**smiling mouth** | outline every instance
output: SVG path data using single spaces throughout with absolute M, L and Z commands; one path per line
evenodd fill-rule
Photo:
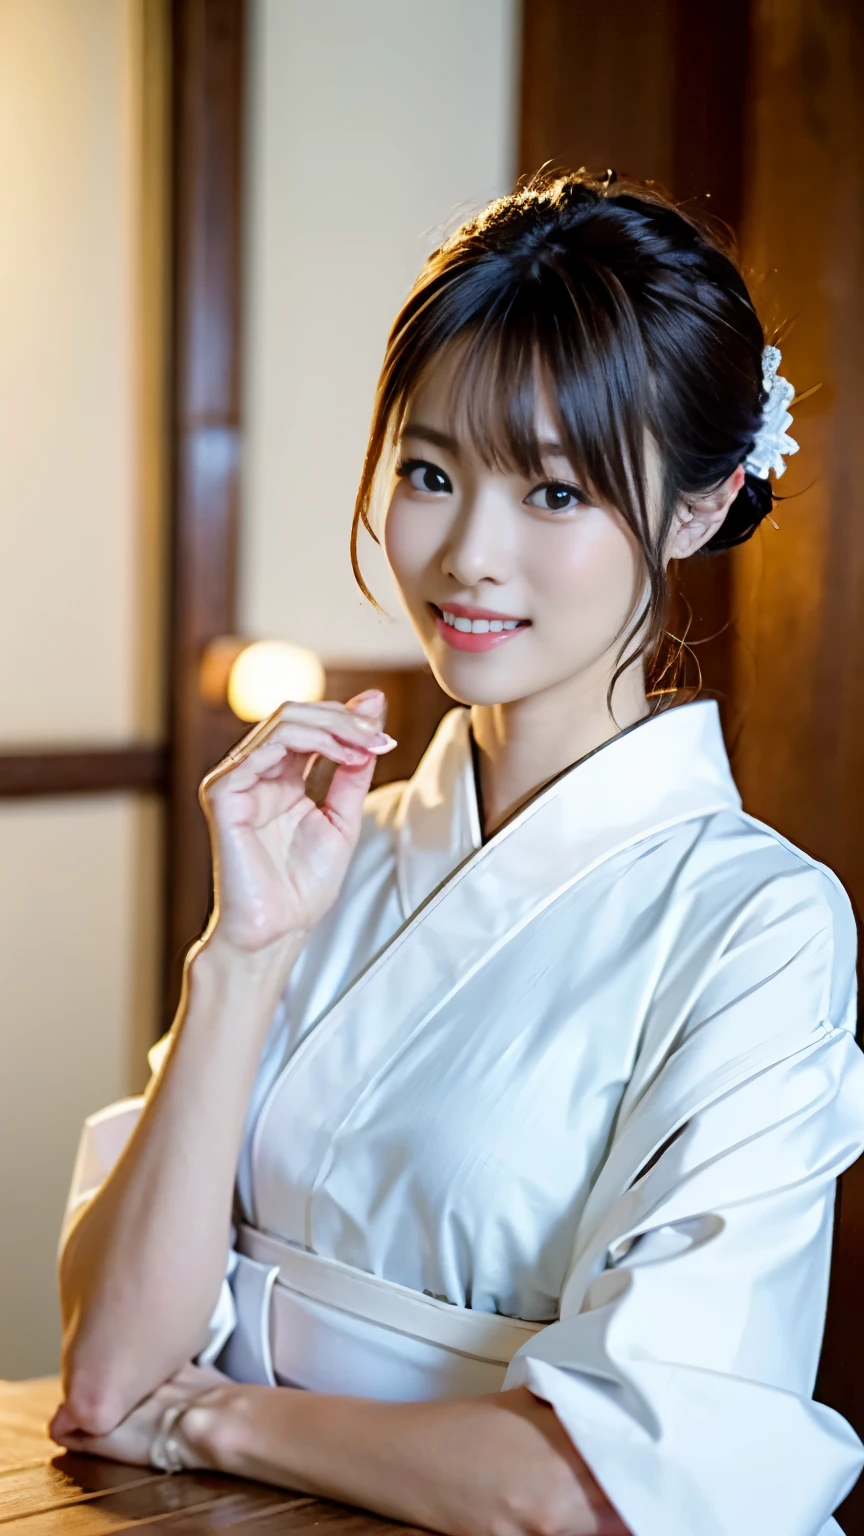
M 449 645 L 459 650 L 478 651 L 490 649 L 509 640 L 520 631 L 530 626 L 531 620 L 492 618 L 472 618 L 442 609 L 430 602 L 429 609 L 435 619 L 438 632 Z

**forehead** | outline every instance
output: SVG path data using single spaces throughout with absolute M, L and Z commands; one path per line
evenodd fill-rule
M 553 391 L 538 365 L 532 366 L 530 388 L 512 379 L 508 388 L 507 373 L 497 379 L 490 358 L 481 370 L 473 369 L 469 346 L 463 344 L 449 347 L 428 362 L 406 399 L 401 428 L 403 434 L 418 425 L 431 427 L 451 438 L 462 447 L 475 449 L 484 459 L 508 412 L 509 394 L 519 393 L 530 437 L 548 453 L 561 443 L 560 421 L 553 405 Z

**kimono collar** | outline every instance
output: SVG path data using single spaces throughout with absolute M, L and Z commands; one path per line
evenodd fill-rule
M 674 707 L 637 723 L 567 768 L 536 793 L 488 840 L 487 850 L 532 816 L 542 802 L 558 800 L 560 836 L 569 842 L 575 871 L 581 864 L 662 828 L 725 808 L 740 809 L 741 799 L 732 777 L 721 730 L 718 707 L 714 700 L 700 700 Z M 402 793 L 396 817 L 398 887 L 405 918 L 462 863 L 483 846 L 470 737 L 470 710 L 460 706 L 445 714 L 415 772 Z

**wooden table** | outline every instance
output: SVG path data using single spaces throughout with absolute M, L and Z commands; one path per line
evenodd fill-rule
M 417 1528 L 397 1525 L 360 1510 L 251 1482 L 209 1473 L 168 1474 L 65 1451 L 47 1438 L 46 1425 L 61 1398 L 57 1377 L 20 1382 L 0 1382 L 0 1525 L 8 1536 L 103 1536 L 132 1529 L 160 1536 L 198 1536 L 228 1530 L 253 1532 L 253 1536 L 314 1532 L 319 1536 L 417 1536 Z

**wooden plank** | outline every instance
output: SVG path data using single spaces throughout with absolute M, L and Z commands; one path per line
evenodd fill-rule
M 0 753 L 0 799 L 46 797 L 124 792 L 163 793 L 167 782 L 168 751 L 162 744 L 135 744 L 122 747 L 87 747 L 44 750 L 33 748 Z
M 52 1377 L 23 1382 L 0 1382 L 0 1474 L 11 1468 L 42 1464 L 55 1448 L 47 1438 L 46 1427 L 60 1399 L 59 1380 Z
M 109 1536 L 113 1533 L 146 1526 L 173 1527 L 178 1515 L 193 1513 L 199 1521 L 203 1515 L 208 1520 L 200 1529 L 218 1529 L 221 1521 L 211 1524 L 209 1518 L 219 1512 L 226 1501 L 246 1504 L 246 1515 L 279 1502 L 270 1490 L 250 1486 L 239 1493 L 234 1480 L 212 1474 L 159 1474 L 144 1482 L 107 1492 L 97 1500 L 72 1501 L 61 1508 L 18 1515 L 3 1523 L 4 1536 L 20 1533 L 27 1536 L 98 1536 Z
M 43 1446 L 42 1459 L 33 1465 L 15 1467 L 0 1474 L 0 1524 L 35 1514 L 46 1514 L 98 1498 L 107 1493 L 142 1487 L 160 1475 L 156 1471 L 64 1451 L 59 1447 Z M 10 1447 L 4 1447 L 7 1457 Z
M 281 1499 L 274 1489 L 272 1501 L 254 1505 L 247 1495 L 240 1495 L 234 1500 L 224 1499 L 214 1511 L 193 1511 L 171 1521 L 170 1528 L 171 1536 L 209 1536 L 212 1531 L 228 1528 L 250 1529 L 258 1536 L 303 1536 L 314 1531 L 317 1536 L 417 1536 L 418 1527 L 394 1525 L 364 1511 L 316 1499 Z M 140 1536 L 159 1535 L 163 1529 L 162 1523 L 145 1523 L 136 1527 Z

